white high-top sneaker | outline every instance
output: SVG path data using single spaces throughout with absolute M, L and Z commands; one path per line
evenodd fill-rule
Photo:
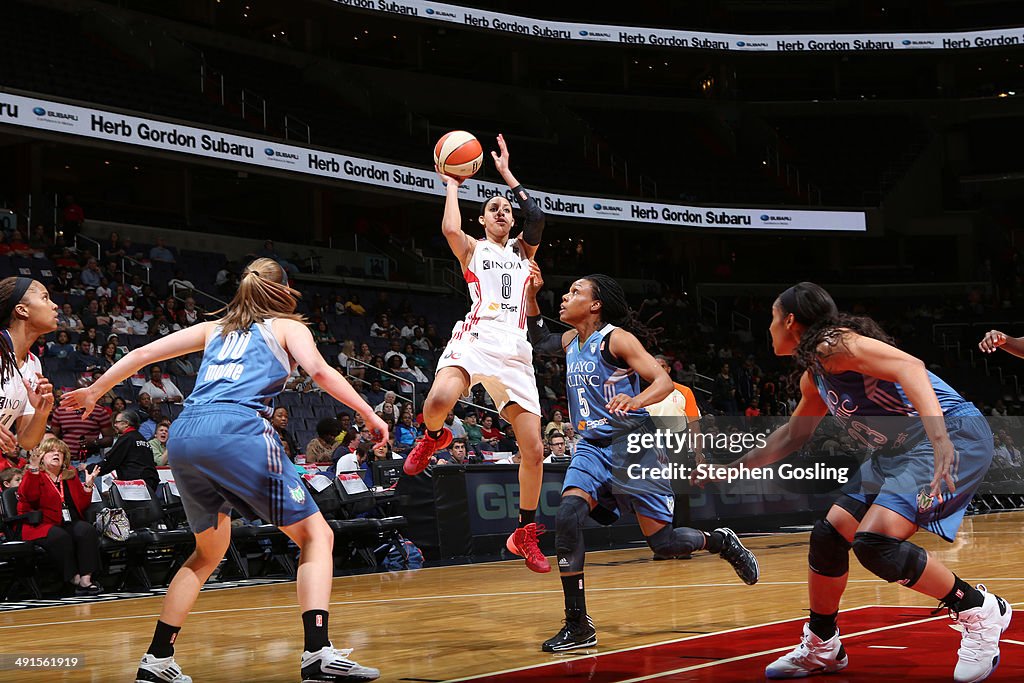
M 951 611 L 950 615 L 960 624 L 962 631 L 962 639 L 958 654 L 958 660 L 954 673 L 954 680 L 958 683 L 974 683 L 987 679 L 999 664 L 999 640 L 1001 635 L 1009 626 L 1013 610 L 1006 601 L 988 592 L 981 583 L 977 587 L 984 595 L 984 601 L 981 607 L 973 608 L 958 613 Z
M 360 681 L 371 681 L 379 678 L 380 673 L 377 669 L 363 666 L 349 659 L 352 649 L 335 649 L 331 644 L 315 652 L 303 652 L 301 667 L 302 683 L 348 683 Z
M 175 662 L 174 657 L 158 658 L 148 653 L 141 659 L 136 676 L 136 683 L 192 683 L 192 678 L 182 673 L 180 666 Z
M 839 630 L 829 640 L 823 640 L 811 631 L 808 623 L 804 623 L 802 641 L 793 651 L 785 655 L 766 667 L 765 676 L 769 679 L 782 679 L 801 678 L 817 674 L 832 673 L 842 670 L 848 665 L 848 658 L 839 637 Z

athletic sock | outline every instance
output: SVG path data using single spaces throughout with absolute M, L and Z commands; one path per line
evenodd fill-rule
M 426 434 L 430 439 L 437 440 L 441 435 L 443 431 L 443 427 L 437 430 L 426 430 Z
M 304 630 L 304 649 L 308 652 L 316 652 L 330 644 L 328 633 L 328 621 L 329 613 L 324 610 L 309 610 L 302 613 L 302 618 Z
M 836 623 L 838 612 L 830 614 L 821 614 L 811 610 L 809 628 L 816 635 L 823 640 L 827 640 L 834 636 L 837 630 L 837 623 Z
M 173 656 L 176 637 L 181 627 L 175 627 L 158 620 L 152 641 L 147 653 L 159 658 L 164 658 Z
M 564 594 L 566 615 L 568 619 L 575 620 L 581 619 L 586 613 L 585 591 L 584 584 L 584 576 L 582 573 L 577 575 L 561 576 L 561 580 Z
M 962 612 L 969 609 L 983 606 L 984 600 L 984 595 L 978 590 L 965 582 L 954 574 L 954 584 L 950 592 L 941 601 L 946 607 L 955 608 L 957 612 Z
M 535 522 L 536 509 L 528 510 L 521 508 L 519 510 L 519 515 L 518 528 L 524 527 L 527 525 Z
M 717 531 L 711 532 L 704 532 L 706 539 L 704 549 L 713 554 L 718 554 L 722 551 L 725 539 L 725 535 Z

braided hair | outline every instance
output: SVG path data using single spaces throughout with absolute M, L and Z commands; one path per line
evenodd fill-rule
M 651 328 L 645 322 L 641 321 L 637 313 L 629 307 L 625 294 L 621 286 L 615 279 L 603 274 L 592 274 L 581 278 L 591 283 L 594 300 L 600 301 L 602 305 L 599 315 L 603 322 L 614 324 L 631 332 L 648 347 L 656 347 L 658 342 L 657 337 L 662 328 Z
M 827 355 L 847 350 L 844 332 L 851 331 L 862 336 L 878 340 L 891 345 L 895 345 L 893 340 L 875 320 L 865 316 L 857 316 L 840 312 L 831 296 L 825 289 L 811 282 L 801 282 L 786 290 L 779 296 L 776 303 L 784 313 L 793 315 L 796 322 L 806 326 L 794 353 L 797 365 L 797 376 L 808 370 L 817 373 L 823 373 L 822 355 L 818 348 L 824 343 L 833 348 Z

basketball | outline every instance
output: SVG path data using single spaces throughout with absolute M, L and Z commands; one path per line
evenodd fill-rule
M 462 179 L 472 177 L 481 167 L 483 156 L 482 146 L 476 138 L 471 133 L 464 131 L 451 131 L 442 136 L 435 145 L 434 152 L 434 161 L 437 168 L 446 175 Z

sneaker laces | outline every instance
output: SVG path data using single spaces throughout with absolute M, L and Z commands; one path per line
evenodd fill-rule
M 538 542 L 538 537 L 546 532 L 546 527 L 542 524 L 533 523 L 523 527 L 526 537 L 527 544 L 526 549 L 530 559 L 534 561 L 541 560 L 545 557 L 539 548 Z

